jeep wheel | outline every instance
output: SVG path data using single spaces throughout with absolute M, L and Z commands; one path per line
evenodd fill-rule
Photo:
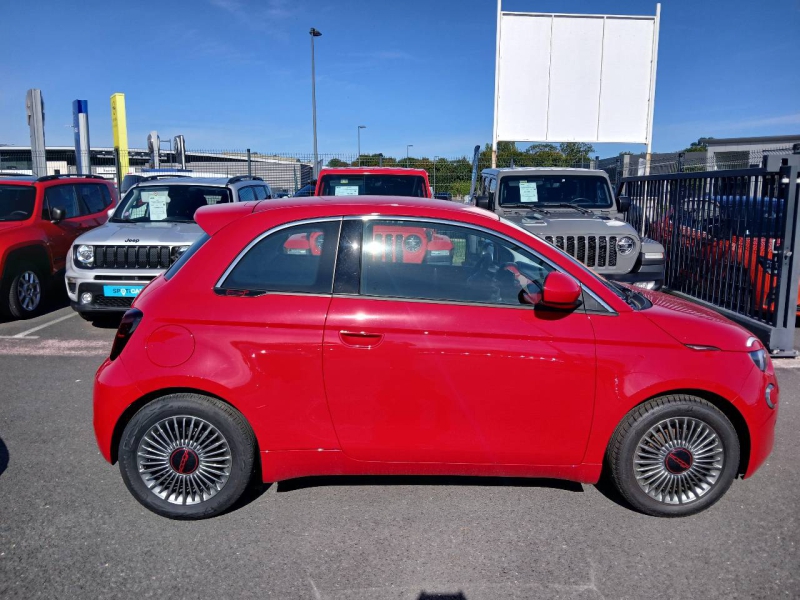
M 646 514 L 665 517 L 687 516 L 701 511 L 712 505 L 723 496 L 736 476 L 739 466 L 739 441 L 734 427 L 724 414 L 706 400 L 683 394 L 655 398 L 633 409 L 620 423 L 609 445 L 607 459 L 613 482 L 619 491 L 632 506 Z
M 129 490 L 143 506 L 156 513 L 169 518 L 187 520 L 213 517 L 229 509 L 247 490 L 256 469 L 256 446 L 253 432 L 241 413 L 221 401 L 195 394 L 181 393 L 163 397 L 148 404 L 135 414 L 125 428 L 118 449 L 120 472 Z
M 29 263 L 21 263 L 12 266 L 2 290 L 3 305 L 2 310 L 6 315 L 16 319 L 26 319 L 38 315 L 41 310 L 45 297 L 46 286 L 41 273 L 35 266 Z

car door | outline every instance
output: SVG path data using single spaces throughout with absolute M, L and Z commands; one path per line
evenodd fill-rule
M 333 275 L 340 221 L 336 219 L 290 226 L 267 232 L 249 244 L 221 277 L 210 300 L 195 308 L 192 329 L 197 331 L 197 340 L 211 340 L 210 355 L 220 357 L 220 361 L 209 360 L 208 368 L 222 370 L 240 386 L 235 391 L 237 402 L 250 407 L 249 414 L 259 421 L 253 428 L 268 432 L 270 450 L 338 449 L 327 405 L 322 378 L 322 342 L 324 321 L 331 298 Z M 230 349 L 237 358 L 232 361 L 230 352 L 213 350 L 217 347 Z
M 520 303 L 521 286 L 538 286 L 554 267 L 531 251 L 488 232 L 455 225 L 412 220 L 345 220 L 333 296 L 324 331 L 323 364 L 328 402 L 342 449 L 352 458 L 368 461 L 561 465 L 581 462 L 590 427 L 595 393 L 595 343 L 591 325 L 584 311 L 558 312 Z
M 73 241 L 79 236 L 94 227 L 92 215 L 88 215 L 77 193 L 77 186 L 73 184 L 59 184 L 46 187 L 44 191 L 43 220 L 53 265 L 56 271 L 65 268 L 66 260 L 70 252 Z M 57 223 L 51 223 L 50 218 L 50 212 L 51 208 L 61 208 L 64 212 L 64 219 Z

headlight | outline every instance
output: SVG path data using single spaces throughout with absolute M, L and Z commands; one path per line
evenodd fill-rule
M 422 240 L 420 236 L 411 234 L 407 237 L 404 242 L 404 246 L 406 251 L 411 252 L 416 252 L 420 250 L 422 244 Z
M 767 368 L 768 360 L 766 350 L 762 348 L 756 351 L 750 352 L 749 355 L 753 361 L 756 366 L 763 372 L 765 372 Z
M 635 241 L 632 237 L 628 236 L 624 236 L 618 240 L 617 244 L 617 248 L 620 254 L 625 255 L 630 254 L 633 250 L 635 246 Z
M 172 254 L 172 262 L 176 261 L 183 254 L 190 248 L 189 244 L 184 246 L 177 246 L 173 247 L 171 252 Z
M 75 256 L 79 262 L 85 265 L 91 265 L 94 261 L 94 251 L 92 246 L 86 245 L 81 245 L 77 247 Z

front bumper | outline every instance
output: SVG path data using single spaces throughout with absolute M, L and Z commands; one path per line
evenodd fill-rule
M 71 307 L 79 313 L 122 313 L 130 308 L 135 296 L 121 297 L 112 297 L 104 295 L 104 286 L 130 287 L 135 286 L 145 286 L 163 272 L 163 269 L 131 269 L 121 270 L 79 269 L 68 263 L 65 276 L 67 291 Z M 81 295 L 86 292 L 92 293 L 92 300 L 87 303 L 81 301 Z
M 665 278 L 665 261 L 662 253 L 662 258 L 658 259 L 648 259 L 644 258 L 644 253 L 640 253 L 635 264 L 633 269 L 627 273 L 615 273 L 603 274 L 608 279 L 633 284 L 640 282 L 654 282 L 653 290 L 657 291 L 663 287 Z

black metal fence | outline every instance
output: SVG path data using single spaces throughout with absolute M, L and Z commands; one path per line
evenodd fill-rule
M 631 208 L 627 214 L 628 221 L 644 236 L 662 243 L 666 251 L 666 287 L 671 291 L 708 304 L 744 325 L 760 337 L 775 355 L 794 355 L 793 340 L 796 315 L 800 306 L 798 295 L 798 271 L 794 259 L 798 235 L 800 191 L 797 177 L 800 155 L 764 156 L 762 167 L 705 172 L 644 175 L 621 178 L 619 193 L 631 197 Z

